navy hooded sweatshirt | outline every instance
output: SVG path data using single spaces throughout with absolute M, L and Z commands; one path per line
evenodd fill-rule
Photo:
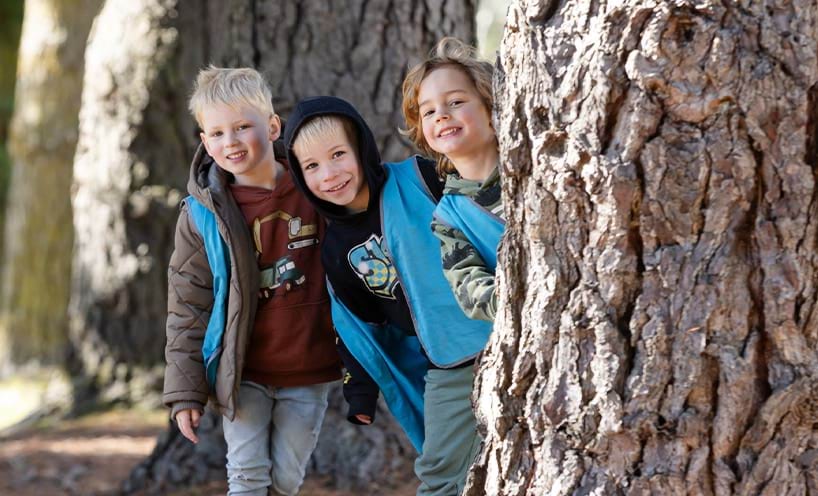
M 363 321 L 378 324 L 387 322 L 409 334 L 414 334 L 415 330 L 407 300 L 399 281 L 376 291 L 364 282 L 364 278 L 349 261 L 350 251 L 367 244 L 368 240 L 381 238 L 380 195 L 386 176 L 372 132 L 358 112 L 346 101 L 333 97 L 315 97 L 303 100 L 297 104 L 286 123 L 284 139 L 291 172 L 296 184 L 329 223 L 322 246 L 322 261 L 328 278 L 337 297 Z M 363 212 L 349 213 L 346 208 L 317 198 L 307 187 L 300 164 L 293 151 L 293 142 L 301 126 L 311 119 L 322 115 L 336 115 L 348 119 L 357 130 L 356 140 L 358 155 L 369 190 L 368 208 Z M 348 372 L 344 387 L 344 394 L 350 406 L 348 419 L 353 422 L 355 414 L 366 414 L 374 419 L 378 390 L 374 382 L 340 342 L 339 350 Z M 437 201 L 442 196 L 443 186 L 435 170 L 434 162 L 418 157 L 421 174 L 430 191 Z M 378 252 L 375 256 L 388 260 L 385 254 Z

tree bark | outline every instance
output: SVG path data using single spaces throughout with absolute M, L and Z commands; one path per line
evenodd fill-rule
M 319 94 L 334 94 L 348 99 L 360 109 L 375 133 L 385 159 L 401 159 L 411 151 L 398 137 L 402 79 L 408 65 L 422 57 L 444 33 L 473 40 L 473 2 L 465 0 L 437 5 L 430 2 L 357 1 L 340 3 L 317 0 L 297 2 L 265 2 L 250 0 L 106 0 L 88 44 L 78 150 L 75 161 L 74 224 L 76 231 L 70 316 L 73 373 L 77 379 L 77 398 L 137 401 L 161 388 L 166 310 L 166 271 L 179 199 L 184 198 L 188 164 L 198 138 L 195 123 L 186 110 L 187 97 L 197 70 L 209 63 L 224 66 L 256 66 L 272 84 L 275 109 L 285 117 L 298 98 Z M 339 485 L 360 486 L 374 481 L 384 484 L 397 468 L 404 466 L 411 448 L 391 419 L 381 414 L 377 424 L 360 432 L 346 423 L 337 391 L 311 466 L 318 473 L 331 475 Z M 127 482 L 127 490 L 157 491 L 224 476 L 223 444 L 217 418 L 211 414 L 202 430 L 208 438 L 195 448 L 210 453 L 199 465 L 182 461 L 195 449 L 174 433 L 169 433 Z
M 15 104 L 8 143 L 12 162 L 4 239 L 3 278 L 0 300 L 0 351 L 5 369 L 35 360 L 52 364 L 61 363 L 66 342 L 66 307 L 68 303 L 73 233 L 69 194 L 72 174 L 71 166 L 77 140 L 77 127 L 85 42 L 93 19 L 101 0 L 27 0 L 18 59 Z
M 487 445 L 470 476 L 468 495 L 659 494 L 773 495 L 818 493 L 818 312 L 816 308 L 818 205 L 815 180 L 818 169 L 818 8 L 813 0 L 772 3 L 759 1 L 567 2 L 520 0 L 511 5 L 495 87 L 507 232 L 500 254 L 498 319 L 478 375 L 475 398 Z
M 174 74 L 167 66 L 178 40 L 173 0 L 106 1 L 89 37 L 80 121 L 80 135 L 74 166 L 74 226 L 77 238 L 74 247 L 72 296 L 69 315 L 73 356 L 70 365 L 76 376 L 83 378 L 92 392 L 117 384 L 129 383 L 135 376 L 158 375 L 145 369 L 155 368 L 164 348 L 163 329 L 166 301 L 166 262 L 172 248 L 172 228 L 176 215 L 175 208 L 184 193 L 186 152 L 193 146 L 193 125 L 184 118 L 184 108 L 173 100 L 184 100 L 185 87 L 172 88 Z

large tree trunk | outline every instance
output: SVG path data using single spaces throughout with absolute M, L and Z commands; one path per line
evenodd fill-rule
M 108 0 L 100 13 L 89 38 L 80 119 L 80 134 L 74 166 L 74 226 L 77 238 L 74 248 L 73 284 L 69 318 L 73 356 L 69 364 L 75 376 L 83 380 L 79 401 L 116 385 L 118 394 L 128 394 L 130 385 L 136 394 L 144 394 L 144 378 L 153 378 L 158 386 L 159 366 L 164 346 L 163 329 L 166 305 L 166 264 L 172 248 L 172 226 L 176 217 L 176 206 L 184 193 L 186 156 L 194 144 L 194 127 L 185 116 L 183 103 L 187 89 L 184 83 L 194 73 L 196 65 L 178 68 L 168 66 L 179 40 L 174 0 Z
M 66 342 L 66 309 L 69 298 L 73 230 L 69 196 L 72 173 L 72 161 L 77 141 L 77 126 L 85 44 L 90 25 L 102 0 L 27 0 L 18 59 L 15 105 L 9 139 L 12 166 L 6 218 L 0 302 L 0 359 L 6 367 L 36 360 L 52 364 L 60 363 Z
M 815 180 L 818 169 L 818 8 L 814 0 L 723 2 L 566 2 L 527 0 L 512 4 L 502 47 L 496 92 L 508 233 L 500 255 L 500 314 L 479 374 L 475 401 L 487 434 L 486 447 L 470 478 L 469 495 L 576 494 L 816 494 L 818 487 L 818 314 L 816 307 L 818 205 Z
M 187 114 L 186 101 L 196 70 L 210 62 L 224 66 L 257 66 L 271 82 L 276 109 L 285 117 L 298 98 L 318 94 L 334 94 L 353 101 L 370 123 L 387 159 L 403 158 L 410 150 L 396 137 L 400 119 L 400 83 L 408 64 L 422 57 L 438 38 L 448 33 L 472 40 L 474 4 L 467 0 L 446 3 L 445 8 L 422 2 L 363 1 L 338 3 L 321 0 L 281 2 L 202 0 L 107 0 L 89 41 L 75 174 L 74 217 L 76 237 L 70 318 L 74 376 L 79 376 L 77 397 L 137 400 L 156 388 L 162 372 L 166 307 L 166 267 L 172 247 L 172 234 L 197 137 L 194 120 Z M 345 422 L 337 390 L 312 465 L 317 472 L 334 476 L 341 486 L 388 480 L 395 467 L 404 465 L 411 449 L 392 421 L 385 415 L 363 435 Z M 127 490 L 146 488 L 157 490 L 224 476 L 223 443 L 218 419 L 211 415 L 201 430 L 206 439 L 195 448 L 173 431 L 164 436 L 153 455 L 134 472 Z M 182 461 L 196 450 L 196 464 Z

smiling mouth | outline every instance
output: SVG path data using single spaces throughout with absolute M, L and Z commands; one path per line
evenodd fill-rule
M 240 151 L 242 152 L 238 152 L 231 154 L 227 155 L 227 158 L 231 160 L 239 159 L 245 156 L 248 153 L 245 151 Z
M 456 133 L 461 129 L 459 128 L 447 128 L 438 134 L 438 138 L 443 138 L 452 135 Z
M 346 186 L 348 185 L 351 180 L 351 179 L 348 180 L 340 184 L 339 185 L 325 190 L 325 192 L 329 193 L 333 193 L 338 191 L 342 189 Z

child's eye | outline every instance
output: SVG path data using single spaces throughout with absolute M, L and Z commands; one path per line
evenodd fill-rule
M 248 124 L 242 124 L 238 126 L 237 127 L 238 130 L 243 130 L 248 128 L 251 126 Z
M 220 131 L 215 131 L 210 133 L 210 137 L 218 137 L 222 135 L 222 132 Z
M 454 100 L 450 102 L 450 106 L 452 107 L 456 107 L 464 103 L 463 100 Z
M 426 117 L 430 116 L 434 113 L 433 112 L 432 110 L 424 110 L 421 115 L 425 118 Z
M 302 165 L 302 169 L 306 171 L 306 170 L 310 170 L 315 168 L 319 166 L 318 165 L 317 162 L 309 162 L 311 163 L 303 164 Z
M 335 159 L 345 155 L 346 152 L 343 150 L 338 150 L 332 154 L 332 158 Z

